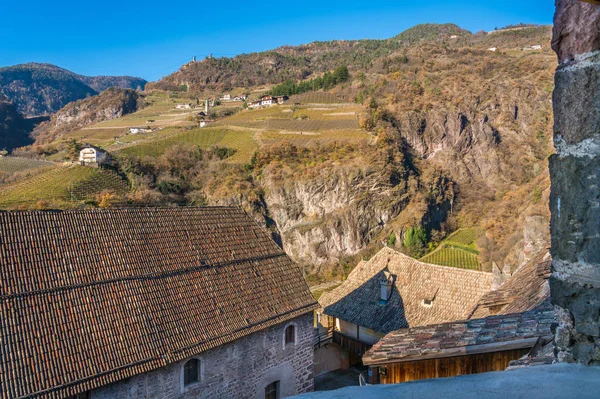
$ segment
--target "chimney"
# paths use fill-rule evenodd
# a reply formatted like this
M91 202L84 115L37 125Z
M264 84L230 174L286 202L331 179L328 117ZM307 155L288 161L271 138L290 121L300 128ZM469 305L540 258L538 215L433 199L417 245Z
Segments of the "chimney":
M387 271L383 271L384 275L380 279L380 303L384 303L388 301L391 296L392 290L393 280L393 275Z

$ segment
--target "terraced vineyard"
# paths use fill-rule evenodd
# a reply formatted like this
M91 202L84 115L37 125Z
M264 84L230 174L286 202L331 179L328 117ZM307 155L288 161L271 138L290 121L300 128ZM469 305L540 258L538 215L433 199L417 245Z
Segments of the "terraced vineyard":
M26 158L14 157L11 156L7 157L0 157L0 171L10 174L46 167L54 165L54 163L46 161Z
M19 206L34 207L35 203L41 200L57 204L72 203L93 198L103 191L109 190L121 195L126 193L129 189L126 182L113 172L100 169L78 166L71 167L58 167L12 184L4 185L0 191L0 208L13 208Z
M476 228L460 229L452 234L440 244L438 248L419 260L427 263L460 268L477 270L481 270L481 265L479 261L479 252L476 247L475 241L482 233L480 229Z
M357 129L359 128L357 120L353 118L352 119L332 120L314 120L306 119L308 120L294 119L289 120L283 119L270 119L265 122L263 128L270 130L282 130L299 132L308 131L336 130L351 129Z
M289 102L291 103L314 104L340 104L345 102L329 92L308 92L306 93L300 94L290 97Z
M420 260L426 263L467 269L480 270L481 268L480 263L477 255L466 251L462 249L444 245L442 248L438 249L422 258Z
M362 140L370 140L371 136L365 131L357 129L352 129L348 130L341 130L323 131L318 133L310 132L312 133L294 132L296 133L287 132L267 131L261 135L263 145L273 145L285 140L297 146L311 146L317 143L321 144L326 144L334 142L359 142Z
M172 135L166 138L160 138L153 141L134 145L119 150L119 152L130 155L134 155L140 157L157 157L163 154L169 148L182 143L196 145L204 149L208 148L218 143L227 133L227 129L217 129L203 128L186 131L182 133Z
M471 247L475 250L475 242L477 238L481 235L481 231L476 228L464 228L466 229L461 229L455 232L448 237L448 238L444 241L466 246Z

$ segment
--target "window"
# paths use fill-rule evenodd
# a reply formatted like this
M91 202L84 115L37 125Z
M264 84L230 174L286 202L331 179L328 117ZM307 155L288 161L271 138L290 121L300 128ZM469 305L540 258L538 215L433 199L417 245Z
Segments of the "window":
M295 327L294 325L290 325L286 327L285 332L285 345L290 344L294 344L295 342Z
M200 378L199 379L200 373L200 361L197 359L192 359L185 363L184 368L184 386L199 382Z
M279 385L280 381L275 381L265 387L265 399L279 399Z

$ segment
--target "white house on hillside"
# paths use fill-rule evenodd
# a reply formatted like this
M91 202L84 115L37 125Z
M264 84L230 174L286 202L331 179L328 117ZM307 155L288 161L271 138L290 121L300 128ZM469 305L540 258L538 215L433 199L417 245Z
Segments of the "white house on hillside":
M79 161L82 165L99 165L105 163L108 159L108 153L100 148L92 145L87 144L80 150Z

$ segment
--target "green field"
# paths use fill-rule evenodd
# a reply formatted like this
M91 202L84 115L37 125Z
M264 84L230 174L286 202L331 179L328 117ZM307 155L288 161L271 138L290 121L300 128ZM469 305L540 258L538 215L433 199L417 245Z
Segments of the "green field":
M0 171L11 174L25 171L32 170L44 167L52 166L55 165L51 162L40 160L26 158L14 157L0 157Z
M133 145L122 149L119 152L129 155L134 155L140 157L157 157L161 155L169 148L178 144L184 143L198 146L203 149L207 149L214 146L233 148L237 152L227 161L232 162L246 163L249 162L254 152L258 147L252 138L252 133L240 130L235 130L218 127L216 128L203 128L195 129L172 135L166 138L156 140Z
M3 185L0 191L0 208L12 208L21 205L31 207L41 200L56 203L75 202L93 198L103 191L112 191L118 194L124 194L129 190L126 182L113 172L96 168L77 166L71 167L58 167L12 184Z
M477 228L465 228L457 231L453 233L448 237L446 238L445 242L469 247L476 250L475 240L483 233Z
M481 270L481 265L479 261L479 252L474 241L483 233L478 228L468 228L466 229L461 229L455 232L442 242L437 249L420 259L422 262L439 265L462 268L466 269Z

